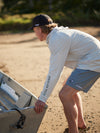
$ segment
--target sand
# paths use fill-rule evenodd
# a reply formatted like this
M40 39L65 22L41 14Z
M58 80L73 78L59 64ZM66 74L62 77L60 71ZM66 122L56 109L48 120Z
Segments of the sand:
M27 33L23 34L19 33L21 34L12 34L0 35L0 69L16 80L38 97L39 96L44 84L48 71L49 65L49 61L50 53L46 43L44 42L40 42L36 37L34 33ZM65 117L63 112L63 108L58 96L58 94L62 86L62 84L67 77L71 72L73 70L66 68L65 67L60 78L53 92L47 102L48 106L48 108L41 124L38 133L66 133L65 129L68 128L68 125ZM100 95L100 79L99 79L87 94L80 92L81 95L83 100L84 116L86 123L88 128L87 131L83 131L83 133L100 133ZM94 36L100 40L100 27L72 27L75 29L79 29L88 33L89 33ZM82 131L79 132L82 133Z

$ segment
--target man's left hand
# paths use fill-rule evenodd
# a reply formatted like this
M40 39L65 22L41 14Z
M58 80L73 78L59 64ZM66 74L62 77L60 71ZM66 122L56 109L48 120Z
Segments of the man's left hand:
M37 100L35 104L35 108L34 109L36 113L40 113L43 112L45 105L45 103L39 100Z

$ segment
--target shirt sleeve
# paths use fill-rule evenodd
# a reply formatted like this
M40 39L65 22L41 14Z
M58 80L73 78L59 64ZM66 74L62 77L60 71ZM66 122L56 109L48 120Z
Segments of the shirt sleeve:
M56 39L53 43L54 45L53 49L55 48L58 49L59 50L52 50L51 54L50 61L49 71L45 82L44 87L40 95L39 100L44 101L42 102L46 102L50 95L58 80L63 69L69 50L70 46L68 43L70 43L69 41L67 42L61 41L61 40L56 42ZM56 47L57 45L57 48Z

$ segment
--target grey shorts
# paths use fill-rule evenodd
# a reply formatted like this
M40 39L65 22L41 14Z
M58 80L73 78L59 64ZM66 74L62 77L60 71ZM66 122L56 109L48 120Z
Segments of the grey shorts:
M98 72L87 70L79 69L75 69L70 76L67 81L66 84L71 87L77 90L81 91L88 92L88 91L99 77L100 77L100 72Z

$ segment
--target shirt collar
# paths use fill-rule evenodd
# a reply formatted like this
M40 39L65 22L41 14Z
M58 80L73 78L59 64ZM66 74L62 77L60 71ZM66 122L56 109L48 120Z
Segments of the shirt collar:
M49 44L49 39L51 35L55 30L56 29L58 28L56 27L54 28L53 29L49 34L48 34L46 39L46 43Z
M57 30L65 30L65 28L68 29L70 28L61 26L59 27L57 26L54 28L53 29L47 36L46 41L48 45L49 43L49 41L51 34Z

